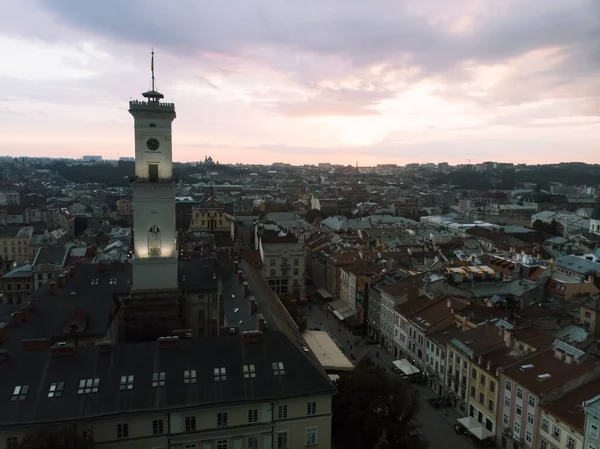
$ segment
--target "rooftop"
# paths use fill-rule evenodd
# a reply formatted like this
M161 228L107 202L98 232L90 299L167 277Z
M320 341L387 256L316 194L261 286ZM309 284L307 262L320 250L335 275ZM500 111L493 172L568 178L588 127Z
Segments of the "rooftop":
M546 405L543 409L562 422L566 423L569 427L583 434L585 422L585 413L582 404L586 401L592 399L600 394L600 379L596 379L568 393L556 400Z
M460 335L452 339L450 339L448 343L452 345L463 353L469 357L474 357L486 352L505 347L505 343L500 330L498 327L491 325L483 325L467 331Z

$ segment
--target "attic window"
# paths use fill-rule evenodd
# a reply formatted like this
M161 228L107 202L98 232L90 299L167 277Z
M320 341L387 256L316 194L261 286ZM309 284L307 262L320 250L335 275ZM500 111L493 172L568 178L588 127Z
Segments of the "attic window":
M92 286L97 285L98 285L99 280L98 278L95 278L91 279L91 284Z
M184 384L195 384L196 382L196 370L184 370Z
M285 371L283 362L273 362L272 365L273 370L273 374L276 376L285 375Z
M134 375L129 375L127 376L121 376L120 385L120 390L132 390L134 385Z
M529 370L530 369L534 367L534 365L532 364L528 364L520 366L520 370L523 371Z
M54 382L56 383L51 383L48 393L48 398L57 397L61 397L64 387L64 382Z
M255 365L251 364L249 365L243 365L243 368L244 378L248 379L249 378L256 378Z
M15 386L11 399L11 401L20 401L25 400L29 389L29 385L17 385L19 386Z
M152 386L155 387L165 386L165 382L166 376L165 372L154 372L153 375L152 382Z
M91 378L87 379L81 379L79 383L78 394L84 394L97 393L99 385L99 378Z
M214 380L217 381L222 381L227 380L226 372L226 368L224 367L220 367L222 368L214 368Z
M550 374L546 373L544 374L538 375L537 378L538 381L543 381L548 379L552 376Z
M115 277L109 279L109 284L111 285L115 285L117 282L117 278Z

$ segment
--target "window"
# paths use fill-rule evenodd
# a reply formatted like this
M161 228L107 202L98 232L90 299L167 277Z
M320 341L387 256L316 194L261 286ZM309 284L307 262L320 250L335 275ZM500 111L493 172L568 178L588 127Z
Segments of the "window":
M307 404L307 416L312 416L316 415L317 406L316 402L310 402L308 403Z
M198 317L200 320L204 320L205 316L205 310L199 310L198 313Z
M485 386L486 382L486 378L485 375L481 375L480 380L480 385Z
M484 404L484 393L480 393L479 396L479 402L480 404Z
M92 428L90 427L86 428L88 429L83 430L82 434L85 441L92 442L94 441L94 432Z
M516 408L516 415L520 417L522 414L522 410L521 406L517 405Z
M532 441L532 434L530 430L528 430L527 429L525 438L527 443L531 443Z
M503 424L504 426L508 426L509 422L509 415L505 413L503 416Z
M306 428L305 431L305 444L306 446L315 445L318 443L318 431L317 427L312 427L310 428Z
M121 376L120 385L120 390L132 390L134 385L134 375L130 375L128 376Z
M476 394L476 388L475 386L471 386L471 397L474 398L475 398Z
M164 421L162 420L153 420L152 425L153 436L154 435L160 435L164 433Z
M521 436L520 435L520 423L515 422L514 425L514 435L517 437Z
M258 437L256 436L249 436L247 440L247 449L257 449L259 448L258 441Z
M18 438L16 437L9 437L7 438L6 439L6 448L9 449L13 449L17 447L18 447Z
M528 398L528 403L530 407L535 407L535 403L536 403L535 397L530 394Z
M255 365L251 364L249 365L243 365L243 370L244 378L248 379L249 378L256 378Z
M222 368L214 368L214 380L217 381L222 381L227 379L226 372L226 368L224 367L220 367Z
M257 423L258 421L258 409L252 409L248 410L248 423Z
M505 387L507 391L511 391L512 385L511 381L507 380L506 379Z
M560 440L561 430L558 426L553 425L552 428L552 435L556 440Z
M510 398L507 396L506 395L504 402L505 407L510 407Z
M474 379L476 379L477 375L477 372L475 368L472 368L471 377Z
M220 412L218 413L217 414L217 424L219 427L223 426L227 426L228 422L228 419L227 412Z
M159 181L159 177L158 164L148 164L149 174L149 181L152 182L157 182Z
M161 240L160 231L158 226L154 225L149 228L148 234L148 255L161 255Z
M591 444L588 444L587 449L597 449L595 445Z
M126 423L124 424L118 424L117 427L117 439L121 439L128 438L128 424Z
M295 268L294 270L293 268L293 274L294 276L298 276L299 274L299 269Z
M61 397L64 387L64 382L54 382L56 383L51 383L49 388L48 395L49 398L56 397Z
M529 412L527 416L527 420L528 424L533 424L534 422L534 416L533 414Z
M195 369L193 370L184 370L184 384L195 384L196 382L196 371Z
M288 415L288 409L287 405L279 405L278 408L278 419L287 419Z
M186 432L195 431L196 429L196 416L186 416L185 419L185 430Z
M154 372L153 375L152 382L152 386L155 387L165 386L166 380L166 373L164 372Z
M276 260L274 259L270 259L270 266L275 266L276 264Z
M590 426L590 434L593 438L597 439L599 434L599 429L597 425L592 423Z
M488 402L488 410L493 412L494 410L494 401L491 399L489 399Z
M11 401L20 401L25 400L28 392L29 386L30 385L17 385L19 386L15 386L11 399Z
M299 260L298 258L294 258L293 260L293 264L294 266L298 266L299 264Z
M542 438L541 439L540 449L548 449L548 442Z
M93 378L88 379L81 379L79 385L78 390L78 394L83 394L96 393L98 392L99 382L99 378Z
M217 440L216 443L216 449L228 449L228 441L226 440Z
M271 269L270 271L270 275L271 277L276 276L276 271L275 269Z
M522 398L523 396L523 389L520 387L518 387L517 390L517 398Z
M278 432L277 435L277 449L287 449L288 447L288 433L286 432Z
M566 444L567 449L575 449L576 445L576 443L575 439L570 436L567 436L567 446Z
M548 432L549 428L549 423L548 419L544 417L543 419L542 417L541 428L543 431Z

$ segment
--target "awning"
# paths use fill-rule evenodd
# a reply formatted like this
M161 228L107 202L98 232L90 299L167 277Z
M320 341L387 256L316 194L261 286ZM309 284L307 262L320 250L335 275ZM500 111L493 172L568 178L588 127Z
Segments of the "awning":
M324 299L331 299L332 297L332 295L325 289L321 288L317 290L317 293Z
M475 418L469 416L458 419L458 422L464 426L470 433L480 440L483 440L487 438L492 436L493 434L492 432L486 429L483 423L479 423Z
M345 307L348 306L347 301L346 303L343 299L340 299L330 302L328 306L330 310L337 310Z
M329 309L339 321L344 321L351 316L355 315L355 311L348 305L344 302L342 307L338 308L333 307L334 302L330 305ZM335 302L337 303L339 300Z

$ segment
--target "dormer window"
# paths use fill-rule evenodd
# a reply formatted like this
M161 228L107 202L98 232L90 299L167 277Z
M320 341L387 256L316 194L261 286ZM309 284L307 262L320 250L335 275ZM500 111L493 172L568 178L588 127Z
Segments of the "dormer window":
M285 371L283 362L273 362L272 364L273 374L276 376L285 375Z
M243 365L243 370L244 378L255 378L256 376L255 365L251 364L249 365Z
M196 382L196 371L195 369L193 370L185 370L184 373L184 384L195 384Z
M152 386L155 387L165 386L166 382L166 373L164 372L154 372L153 375L152 382Z
M17 385L19 386L15 386L11 399L11 401L22 401L26 399L29 388L29 385Z

